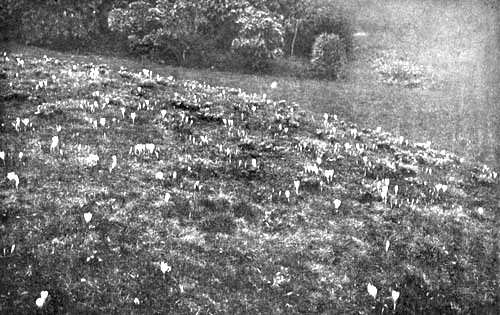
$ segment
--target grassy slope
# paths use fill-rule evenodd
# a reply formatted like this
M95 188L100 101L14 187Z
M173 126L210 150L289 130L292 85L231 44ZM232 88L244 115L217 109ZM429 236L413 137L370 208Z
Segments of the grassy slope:
M392 312L391 289L401 292L395 314L493 314L499 305L498 182L491 171L447 153L403 144L388 133L361 129L330 117L326 125L322 118L293 103L264 101L261 94L252 96L230 88L212 87L200 82L169 80L165 68L156 68L152 80L140 74L140 69L118 70L125 60L112 60L97 78L89 76L94 65L87 58L62 55L46 59L35 54L19 56L26 63L19 67L13 55L1 62L18 97L7 104L8 123L2 133L0 149L8 155L2 167L1 196L2 213L0 313L17 314L36 313L99 314L363 314ZM158 158L153 154L129 154L130 148L140 143L154 143L159 147ZM381 199L379 179L389 178L389 199L385 202ZM16 130L11 124L16 117L29 118L33 126ZM38 310L34 302L43 289L51 295L43 309ZM52 136L60 136L62 155L49 151ZM318 175L304 172L304 165L314 165L320 155L322 159ZM4 176L13 171L20 177L19 192ZM376 300L368 295L366 287L370 282L380 290ZM105 127L94 127L88 119L107 118ZM99 156L98 165L90 166L85 159L92 153ZM322 171L333 168L335 177L328 182ZM111 155L117 155L117 167L110 173ZM436 192L435 184L448 184L447 192ZM172 267L164 276L160 270L160 261ZM34 89L37 82L46 79L48 88ZM299 196L294 192L294 180L300 180ZM89 224L83 219L86 212L94 214ZM165 180L154 179L159 170L165 174ZM223 120L232 119L235 125L230 128ZM122 119L120 108L126 107L126 119ZM130 112L138 113L134 124L130 118ZM166 204L164 197L167 191L172 197ZM336 211L334 199L343 201ZM149 109L139 109L149 99ZM200 143L202 136L208 136L208 143ZM291 192L289 200L285 197L286 189ZM160 109L167 111L162 119Z

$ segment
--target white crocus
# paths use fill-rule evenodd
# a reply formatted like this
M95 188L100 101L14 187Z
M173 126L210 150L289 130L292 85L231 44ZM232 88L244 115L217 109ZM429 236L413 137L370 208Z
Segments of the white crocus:
M103 127L105 127L106 123L106 118L100 118L100 125Z
M122 118L125 119L125 114L126 110L125 107L121 107L120 110L121 110Z
M160 171L155 174L155 178L159 180L163 180L164 178L164 173Z
M17 191L18 189L19 181L19 177L13 172L9 172L7 175L7 179L10 181L14 181L15 187Z
M171 194L168 192L166 192L164 199L167 204L168 204L169 200L171 199Z
M50 148L51 153L53 151L57 148L58 148L59 144L59 138L57 135L52 137L52 142Z
M297 195L299 194L300 180L295 180L294 183L295 191Z
M287 190L285 192L285 197L286 197L288 202L290 202L290 192L291 191Z
M112 157L112 162L110 168L110 172L112 172L112 170L116 167L117 163L117 158L114 154Z
M130 116L133 122L133 124L135 124L136 114L134 111Z
M277 88L278 84L275 80L274 82L272 82L270 86L272 88L270 89L274 89Z
M0 151L0 159L2 159L4 166L5 164L5 152L4 151Z
M252 166L253 168L257 168L257 162L255 158L253 158L252 161Z
M92 213L88 212L87 212L85 213L84 214L84 219L86 223L89 223L91 221L92 217Z
M400 296L400 292L398 291L392 290L392 292L391 296L393 301L394 307L394 312L396 308L397 299L398 300Z
M341 200L337 199L335 199L334 202L334 206L336 210L339 209L339 208L341 204Z
M368 283L367 288L368 293L375 299L376 299L378 290L377 289L375 286L370 283Z
M48 297L48 291L41 291L40 296L40 298L37 298L35 304L40 308L42 308L45 304Z
M164 274L169 272L171 271L171 267L165 262L163 260L160 264L160 268L162 273Z
M165 118L167 111L164 109L160 111L163 119Z
M87 158L87 164L91 166L95 166L97 165L99 160L99 156L95 154L90 154Z

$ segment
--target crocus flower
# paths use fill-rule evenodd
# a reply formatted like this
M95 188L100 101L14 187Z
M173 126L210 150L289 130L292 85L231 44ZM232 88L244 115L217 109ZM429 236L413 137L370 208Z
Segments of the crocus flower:
M100 124L103 128L105 126L106 122L106 118L100 118Z
M36 303L36 305L40 308L42 308L44 305L48 297L48 291L41 291L40 296L40 298L37 298Z
M171 271L171 267L165 262L163 260L160 264L160 268L163 274L167 273L165 272L169 272Z
M155 174L155 178L159 180L163 180L164 178L164 173L160 171Z
M161 109L161 114L163 119L164 119L167 112L164 108L162 111Z
M171 198L171 196L169 192L168 191L165 195L164 199L167 204Z
M285 196L287 199L289 203L290 201L290 192L291 191L287 190L285 192Z
M135 123L136 113L134 112L132 113L130 114L132 115L130 115L134 125Z
M112 157L112 163L110 167L110 172L112 172L112 170L116 167L117 163L117 158L114 154Z
M252 161L252 166L253 168L257 168L257 162L255 158L253 158Z
M378 291L376 287L370 283L368 283L367 288L369 294L375 299L376 299L377 294L377 290Z
M4 166L5 164L5 152L4 151L0 151L0 159L2 159Z
M294 183L295 191L298 196L299 193L300 182L299 180L295 180Z
M278 84L275 80L274 82L271 83L270 87L273 89L277 88Z
M394 304L394 310L396 309L396 305L397 301L398 300L400 296L400 292L398 291L392 290L392 297Z
M125 111L126 111L125 107L121 107L120 109L122 114L122 118L125 119Z
M339 209L339 208L341 204L341 200L337 199L335 199L334 202L334 206L336 210Z
M84 218L86 223L89 223L91 221L92 217L92 213L88 212L87 212L85 213L84 214Z
M10 181L14 181L16 190L18 190L19 180L18 176L13 172L9 172L7 175L7 179Z

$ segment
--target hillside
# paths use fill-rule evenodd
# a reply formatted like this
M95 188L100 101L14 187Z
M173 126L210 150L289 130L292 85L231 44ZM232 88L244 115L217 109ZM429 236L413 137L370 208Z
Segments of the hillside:
M0 61L7 77L3 99L6 105L6 121L0 141L1 164L1 271L0 313L17 314L375 314L493 314L500 307L499 218L499 178L493 170L436 148L428 143L411 143L401 137L379 130L362 129L333 115L320 115L301 109L301 105L195 81L179 81L167 74L121 67L126 61L104 64L86 62L67 56L58 59L48 56L3 54Z

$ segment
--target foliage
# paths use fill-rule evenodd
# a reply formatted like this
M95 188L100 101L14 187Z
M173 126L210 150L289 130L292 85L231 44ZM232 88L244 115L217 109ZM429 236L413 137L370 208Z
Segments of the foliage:
M238 35L232 42L232 51L242 63L243 67L255 70L263 70L269 67L269 62L282 54L283 36L284 31L282 25L281 20L268 11L260 10L252 6L244 10L243 14L236 21L240 28Z
M330 78L335 79L339 77L341 71L347 60L345 44L338 35L325 33L318 36L314 42L311 62L314 73L320 77L325 78Z
M203 59L203 55L217 49L227 49L236 34L234 22L240 10L241 6L238 1L215 1L211 0L197 1L176 1L160 0L154 6L147 2L142 1L132 2L125 8L117 8L110 12L108 22L111 30L128 36L130 47L132 51L147 53L164 60L173 61L179 64L183 64L194 59Z
M310 58L315 38L320 34L325 33L329 33L338 34L344 43L348 58L351 58L353 47L353 39L352 35L353 31L353 19L350 13L336 5L334 2L326 0L310 0L298 2L287 19L284 48L285 55L295 55L307 58Z

